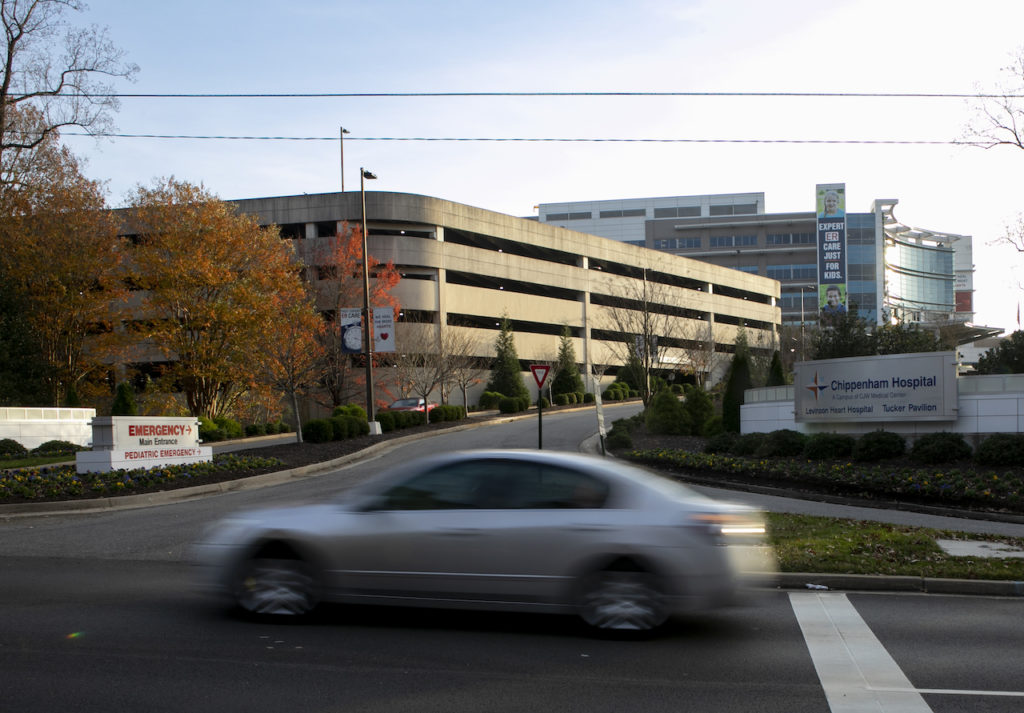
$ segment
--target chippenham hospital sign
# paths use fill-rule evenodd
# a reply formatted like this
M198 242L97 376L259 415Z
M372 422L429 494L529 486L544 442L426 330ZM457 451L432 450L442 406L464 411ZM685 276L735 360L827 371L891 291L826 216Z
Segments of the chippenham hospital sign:
M956 356L954 352L932 352L798 362L794 368L794 413L796 422L931 421L951 421L957 419L958 405L956 374Z
M92 420L93 436L92 450L76 453L76 469L78 473L93 472L107 472L120 469L151 468L167 465L179 465L212 460L212 447L200 445L198 423L194 417L97 417Z

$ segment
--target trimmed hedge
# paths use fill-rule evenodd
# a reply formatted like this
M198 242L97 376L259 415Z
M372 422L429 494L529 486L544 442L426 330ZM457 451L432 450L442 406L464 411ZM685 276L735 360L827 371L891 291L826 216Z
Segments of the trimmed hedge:
M991 466L1004 466L1017 467L1024 466L1024 434L1018 433L998 433L990 436L980 443L974 454L974 458L979 464Z
M856 442L855 438L847 434L829 433L817 433L808 437L803 456L811 460L844 459L851 457Z
M8 458L23 457L28 454L28 449L19 442L13 439L8 438L0 439L0 457Z
M916 463L933 464L949 463L970 458L972 454L972 450L960 433L936 432L922 435L914 442L910 452L910 459Z
M854 460L862 462L871 462L903 457L906 452L906 440L898 434L886 431L878 430L861 435L857 441L853 450L852 456Z

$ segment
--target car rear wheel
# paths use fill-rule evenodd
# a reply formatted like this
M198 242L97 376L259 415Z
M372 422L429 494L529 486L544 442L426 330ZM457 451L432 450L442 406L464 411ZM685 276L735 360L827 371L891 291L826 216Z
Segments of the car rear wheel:
M311 611L317 605L316 580L309 565L299 559L253 558L243 567L239 575L235 590L235 599L242 609L250 614L281 616L301 616Z
M668 609L656 576L648 572L605 570L590 575L583 579L579 604L579 614L585 623L599 630L612 631L650 631L662 625L668 619Z

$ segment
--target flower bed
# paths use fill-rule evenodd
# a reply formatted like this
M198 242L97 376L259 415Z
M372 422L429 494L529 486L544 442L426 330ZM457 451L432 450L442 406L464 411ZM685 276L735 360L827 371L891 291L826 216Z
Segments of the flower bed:
M282 464L281 459L230 454L216 455L211 462L146 469L120 470L104 473L78 474L74 466L66 466L27 468L0 473L0 502L18 502L48 500L65 500L159 491L208 483L223 480L225 473L240 477L279 468Z
M889 463L875 464L812 461L793 458L759 459L661 448L629 451L623 455L631 460L662 470L680 473L696 473L726 480L786 487L803 486L825 492L851 496L900 500L942 505L1024 513L1024 486L1020 473L957 467L931 468Z

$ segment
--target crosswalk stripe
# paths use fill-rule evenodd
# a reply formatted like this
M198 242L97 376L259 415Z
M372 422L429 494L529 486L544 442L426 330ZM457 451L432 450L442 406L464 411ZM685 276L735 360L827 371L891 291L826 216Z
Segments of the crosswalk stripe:
M790 602L800 626L832 713L932 713L932 710L879 641L843 593L807 593L790 593Z

